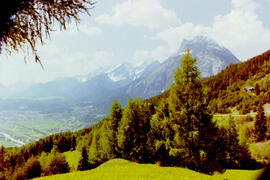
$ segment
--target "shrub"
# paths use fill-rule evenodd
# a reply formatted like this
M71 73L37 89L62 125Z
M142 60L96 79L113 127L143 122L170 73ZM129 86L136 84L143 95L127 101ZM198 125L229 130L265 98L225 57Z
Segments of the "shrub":
M50 157L49 170L51 174L55 174L68 173L70 170L69 164L67 162L64 155L58 152L54 152L51 158Z
M39 160L34 157L32 157L26 162L23 168L18 168L14 173L13 178L14 176L16 180L32 179L33 178L40 177L41 173L41 166Z

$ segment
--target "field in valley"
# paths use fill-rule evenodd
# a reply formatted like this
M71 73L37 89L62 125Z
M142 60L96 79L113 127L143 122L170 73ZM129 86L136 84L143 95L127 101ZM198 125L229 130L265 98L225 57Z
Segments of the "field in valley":
M0 145L4 145L6 147L10 147L19 146L36 141L39 139L55 133L66 131L72 131L81 129L92 125L97 123L98 119L102 119L106 116L102 114L96 114L91 112L91 107L87 108L77 108L70 112L65 112L45 113L37 111L24 110L18 111L19 110L0 111ZM95 116L94 118L91 116Z

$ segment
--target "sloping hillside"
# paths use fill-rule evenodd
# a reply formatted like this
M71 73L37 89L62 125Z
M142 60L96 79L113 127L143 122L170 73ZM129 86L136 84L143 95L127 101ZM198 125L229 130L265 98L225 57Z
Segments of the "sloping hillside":
M209 98L211 101L211 107L214 112L222 112L220 113L228 112L228 108L236 106L238 110L242 113L247 113L251 111L256 111L256 106L261 103L264 104L270 102L270 50L255 57L254 57L247 61L239 64L233 64L229 66L218 74L209 78L205 80L204 85L210 89ZM245 87L250 87L254 88L254 91L250 92L243 91Z
M162 180L166 179L167 180L183 179L200 180L207 180L218 179L222 180L225 179L232 180L237 179L254 180L261 172L261 170L250 171L246 170L228 170L223 174L216 174L212 176L207 175L203 174L187 169L183 168L171 167L161 167L157 165L147 164L139 164L125 160L119 159L115 159L107 162L95 169L87 171L75 172L67 174L57 175L48 177L36 178L39 180L78 180L91 179L106 180L110 179L111 180L127 180L125 179L134 180L158 180L156 179Z

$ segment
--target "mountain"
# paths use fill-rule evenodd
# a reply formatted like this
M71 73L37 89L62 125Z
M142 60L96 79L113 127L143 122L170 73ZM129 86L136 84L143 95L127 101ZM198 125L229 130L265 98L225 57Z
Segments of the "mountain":
M208 77L216 74L227 67L228 65L240 62L229 50L210 39L202 36L198 36L191 40L184 40L181 45L176 55L170 57L161 63L158 61L150 60L133 65L128 63L120 64L110 69L91 76L83 77L63 78L50 82L37 84L25 91L24 96L37 98L38 97L55 97L81 99L93 102L98 101L102 98L107 97L116 97L126 99L122 96L132 97L136 96L146 98L152 97L160 93L169 88L171 83L173 80L173 73L180 64L180 59L187 48L191 48L192 56L198 59L197 65L202 73L202 77Z
M45 98L54 97L63 98L71 95L71 89L73 89L80 85L81 84L81 80L77 78L73 77L71 78L62 78L49 82L43 83L39 83L35 84L21 93L20 92L20 97L39 98Z
M135 67L135 76L134 81L136 81L136 80L145 78L150 75L154 70L155 72L155 69L159 68L161 64L159 61L155 60L152 61L150 60L147 61L140 64L137 64Z
M127 63L120 64L114 67L106 72L107 75L112 81L117 82L119 87L126 85L130 83L135 80L143 78L152 73L154 69L160 65L160 62L158 61L152 60L148 60L134 65Z
M118 88L118 86L117 82L113 81L106 73L102 73L96 76L95 76L81 84L71 91L71 94L72 92L74 98L79 99L85 101L93 101L101 99L99 98L104 98L108 94L114 90Z
M207 37L203 36L198 36L191 40L183 40L183 41L178 51L178 55L181 55L186 52L184 51L188 48L190 48L192 52L192 56L197 58L198 60L197 65L201 71L202 75L202 77L209 77L218 73L229 65L231 64L240 63L240 62L229 50L222 46L217 43L211 39Z
M199 36L191 40L184 40L181 45L177 54L166 59L160 66L153 69L153 71L143 78L134 81L126 87L126 93L132 96L137 96L147 98L154 96L160 93L169 88L171 83L173 80L173 72L176 68L180 66L180 60L186 49L190 48L193 57L196 57L198 60L197 65L201 72L203 78L211 76L216 74L227 67L228 65L238 63L240 62L229 50L219 45L215 42L206 37Z

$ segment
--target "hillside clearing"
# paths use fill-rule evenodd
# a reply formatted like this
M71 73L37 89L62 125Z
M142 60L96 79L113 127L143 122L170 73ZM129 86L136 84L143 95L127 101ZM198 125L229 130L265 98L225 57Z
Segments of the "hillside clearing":
M203 174L187 169L183 168L171 167L159 167L158 165L146 164L139 164L125 160L119 159L115 159L107 162L95 169L87 171L73 172L73 173L57 175L48 177L36 178L39 180L74 180L78 179L83 180L89 179L108 180L108 179L115 180L123 180L127 179L132 180L147 180L151 179L160 180L190 179L194 180L196 179L205 180L218 179L222 180L224 179L235 180L239 179L252 180L256 179L261 170L250 171L246 170L228 170L223 174L216 173L215 175L211 176Z

